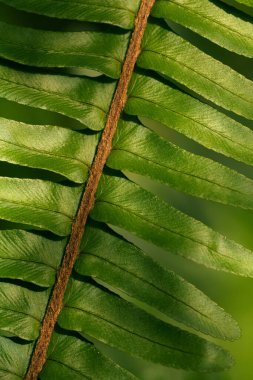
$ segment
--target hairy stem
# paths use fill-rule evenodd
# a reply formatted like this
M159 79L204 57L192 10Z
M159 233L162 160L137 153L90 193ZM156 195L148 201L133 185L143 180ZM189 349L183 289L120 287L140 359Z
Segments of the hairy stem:
M72 231L61 266L58 271L56 282L52 292L42 324L40 335L37 341L28 369L25 380L36 380L46 361L47 351L56 322L63 305L63 297L76 260L78 255L88 216L94 204L96 190L106 162L111 150L113 137L115 133L120 116L126 102L128 88L137 59L140 53L141 43L146 26L148 17L154 4L155 0L142 0L140 8L135 21L135 26L123 66L122 71L117 87L107 118L106 124L92 165L87 183L77 215L72 227Z

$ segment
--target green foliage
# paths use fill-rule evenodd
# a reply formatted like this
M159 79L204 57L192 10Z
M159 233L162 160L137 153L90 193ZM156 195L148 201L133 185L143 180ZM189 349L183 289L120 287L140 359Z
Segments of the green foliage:
M179 24L224 49L251 59L253 54L253 26L250 18L252 1L237 1L236 6L248 6L247 16L232 6L216 1L157 0L146 28L141 50L128 91L128 99L114 138L111 152L97 190L95 204L90 214L79 255L64 298L64 305L49 347L46 362L39 379L111 379L134 380L135 376L104 354L97 346L98 342L136 357L165 366L205 372L222 370L230 367L233 361L229 353L206 336L227 340L237 339L240 334L239 327L230 315L197 288L160 263L158 257L154 260L115 231L119 228L169 252L214 269L253 278L253 259L252 252L171 205L127 178L127 172L135 173L196 197L244 209L253 210L253 181L217 159L191 153L141 124L141 118L146 117L176 131L211 151L247 165L253 165L253 133L249 126L253 118L253 86L252 81L187 40L184 34L178 35L173 25ZM19 114L8 117L0 110L0 329L0 377L6 380L19 380L25 375L69 236L91 166L119 78L140 2L136 0L80 0L76 2L64 0L0 0L0 7L5 15L0 23L0 97L10 104L25 107L26 111L43 110L42 115L61 115L54 124L46 122L27 123Z
M119 78L121 71L121 67L129 38L129 33L123 33L118 35L111 32L97 30L91 31L66 33L61 33L39 30L11 25L1 22L0 25L0 32L4 39L0 47L2 57L13 60L19 63L33 66L44 67L85 67L98 70L112 78Z
M249 129L229 117L206 104L201 102L190 96L153 78L149 78L143 75L134 75L129 92L129 99L125 109L126 112L132 115L144 116L162 123L168 127L174 129L182 134L208 148L245 163L252 165L252 142L253 132Z
M173 0L169 1L165 0L158 0L155 5L152 14L156 17L167 18L172 21L188 28L222 47L239 54L241 54L247 57L253 57L253 25L225 11L218 5L207 0L198 0L194 1L180 0ZM240 3L251 6L253 5L251 0L239 0Z

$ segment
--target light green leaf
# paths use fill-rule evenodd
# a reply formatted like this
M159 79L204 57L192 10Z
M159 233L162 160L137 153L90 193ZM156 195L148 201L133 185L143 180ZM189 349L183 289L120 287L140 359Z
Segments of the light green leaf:
M81 0L77 1L55 0L43 0L43 2L39 2L36 0L11 0L1 0L1 2L18 9L57 18L89 21L112 24L128 29L133 29L135 17L138 10L140 1L138 0L128 0L126 5L125 0L106 0L106 4L104 0Z
M77 78L58 75L36 74L10 68L0 65L0 97L22 104L59 113L75 119L83 123L85 127L95 130L99 130L103 129L106 118L106 114L110 106L111 99L115 88L115 83L107 79L100 80L89 78Z
M32 168L37 168L60 174L65 177L77 183L82 183L86 180L91 163L92 163L98 141L98 135L86 135L59 127L49 126L30 125L19 122L6 119L0 118L0 145L1 153L0 160Z
M22 380L27 369L71 231L81 233L79 228L73 225L88 176L98 145L121 73L141 0L0 0L0 96L1 100L0 135L0 316L0 378L6 380ZM47 360L39 377L43 380L95 379L106 380L134 380L134 376L101 354L91 341L142 359L166 366L201 371L223 370L233 364L228 352L199 336L180 329L175 324L218 338L232 340L239 337L239 329L232 317L194 286L144 253L104 224L117 228L131 241L134 235L160 248L161 254L174 253L211 268L253 278L253 257L250 251L189 216L177 210L161 199L125 178L125 171L136 173L198 197L253 210L253 181L230 169L202 156L195 155L175 146L147 128L127 117L119 122L112 148L107 144L110 155L98 177L102 175L85 231L79 256L65 294L63 306L50 342ZM253 83L238 73L247 71L239 66L244 60L248 66L253 55L253 27L249 17L232 8L251 10L242 0L226 6L218 0L157 0L147 27L143 16L144 37L138 62L133 62L137 72L131 76L130 89L125 82L122 90L127 92L127 106L122 112L158 121L206 147L245 164L253 165L253 131L224 115L234 113L236 120L253 119ZM201 51L187 41L187 28L204 44L205 37L216 44L217 61L203 52L215 48L210 41ZM224 58L237 53L236 62L231 64L238 72L223 64L218 51L229 49ZM34 125L3 119L4 115L8 118L24 121L33 120ZM186 40L172 31L168 25L178 30Z
M157 0L151 14L156 17L166 18L171 20L176 23L188 28L204 37L221 46L238 54L244 55L248 57L253 57L253 25L227 12L211 1L207 0L196 0L192 1L186 0ZM249 0L239 0L239 2L249 5Z
M0 376L1 380L20 380L24 377L30 358L32 352L33 344L29 343L23 344L22 345L12 341L12 340L0 336Z
M152 243L173 253L181 255L196 262L215 269L231 272L239 275L253 277L253 257L252 252L209 228L202 223L177 210L156 196L127 180L120 178L108 176L104 175L101 179L96 196L96 202L91 214L93 219L121 227L142 238Z
M55 279L56 273L61 261L64 248L66 244L66 240L58 240L54 241L26 231L18 230L0 230L0 277L2 278L19 279L27 282L31 282L37 285L45 287L53 286Z
M203 198L235 206L253 210L253 181L242 175L220 164L201 156L195 155L177 147L141 125L133 123L121 121L116 133L113 144L113 148L106 165L112 168L120 170L126 170L146 176L175 188L178 190Z
M4 219L13 222L30 225L40 229L45 229L61 236L65 236L69 234L71 230L71 226L77 209L81 188L72 188L47 181L27 179L21 179L4 177L0 177L0 219Z
M142 43L142 52L137 62L138 66L146 69L153 70L177 82L206 99L230 111L249 119L253 119L253 83L234 70L204 53L194 46L172 32L168 31L166 27L162 27L151 23L147 28Z
M79 67L93 69L105 74L113 78L117 78L120 76L122 63L123 62L129 39L129 33L116 34L111 32L94 31L74 32L54 32L34 29L12 25L0 22L0 56L13 61L31 66L48 67Z
M133 355L162 365L202 371L213 370L220 370L231 366L232 362L230 356L226 351L203 339L160 321L141 310L113 295L89 284L85 284L79 281L73 280L69 284L65 300L65 306L60 315L58 322L63 328L70 329L86 334L121 350L126 351Z
M215 110L209 106L179 91L168 86L157 80L141 75L134 75L129 91L129 97L124 111L132 115L144 116L162 123L170 128L174 129L210 149L248 164L253 165L253 132L248 128L233 120L227 116Z
M40 323L44 315L50 292L49 290L44 290L39 292L33 291L17 285L1 282L0 287L0 335L15 336L27 340L33 340L38 337L40 328Z

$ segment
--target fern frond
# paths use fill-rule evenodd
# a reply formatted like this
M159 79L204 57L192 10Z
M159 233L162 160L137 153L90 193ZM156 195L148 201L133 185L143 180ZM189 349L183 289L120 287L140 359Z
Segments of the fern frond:
M226 340L236 340L240 334L239 327L232 317L200 290L149 256L115 231L119 228L167 251L208 267L242 276L253 277L253 257L251 251L169 204L125 176L126 172L139 174L196 197L249 210L253 209L253 181L239 172L210 158L192 153L172 143L141 123L144 117L159 122L211 150L248 165L253 165L253 132L248 126L253 117L252 81L208 54L175 32L173 25L178 24L230 51L251 58L253 53L252 22L230 6L211 1L157 0L154 5L151 0L80 0L76 1L60 0L0 0L1 7L5 7L14 18L26 14L26 24L12 22L7 18L0 22L0 97L8 103L63 116L58 123L26 123L19 117L8 118L0 111L0 285L0 378L13 380L22 379L111 379L134 380L135 376L95 348L98 341L136 357L166 366L205 372L227 369L234 363L229 353L208 339L206 335ZM45 28L35 28L32 18L45 22ZM251 1L238 0L239 5L252 6ZM95 71L96 78L87 77L87 69ZM62 27L53 26L56 18Z
M240 18L233 15L231 11L229 12L222 9L221 7L210 1L206 0L189 1L185 0L158 0L153 8L152 15L156 17L165 18L190 29L213 42L226 49L245 56L253 58L253 26L250 22L246 22ZM252 6L252 2L249 0L239 0L239 2Z

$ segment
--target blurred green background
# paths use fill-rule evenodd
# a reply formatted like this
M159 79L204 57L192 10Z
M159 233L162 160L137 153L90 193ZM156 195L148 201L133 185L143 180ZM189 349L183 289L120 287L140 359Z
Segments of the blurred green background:
M138 375L142 380L253 380L253 304L252 300L253 286L253 279L245 279L226 274L213 271L189 262L184 259L162 251L140 240L130 237L134 242L155 258L159 258L163 265L173 269L202 290L218 303L238 321L242 331L242 338L237 342L219 343L228 348L234 357L236 362L234 367L230 370L222 373L208 374L198 374L156 366L132 358L122 353L106 349L101 344L97 344L101 349ZM213 203L182 194L171 189L130 173L124 173L129 177L160 196L171 204L200 220L232 239L253 250L253 233L252 229L253 213L246 211ZM249 78L253 80L253 64L252 60L238 56L222 49L192 33L174 24L168 23L174 30L211 55L234 68ZM39 111L26 107L17 105L0 99L0 116L7 117L31 123L70 126L73 122L61 116L43 111ZM209 151L163 126L148 120L141 121L154 130L158 130L165 137L188 150L220 161L252 178L253 174L252 168L239 164L232 160L225 159L220 155ZM44 18L29 16L22 12L12 12L10 8L0 5L0 19L19 24L30 24L36 27L47 27ZM66 22L65 24L57 21L54 25L55 29L73 29L73 24ZM2 176L6 170L10 176L11 166L0 165ZM239 120L252 129L253 124L245 120Z

